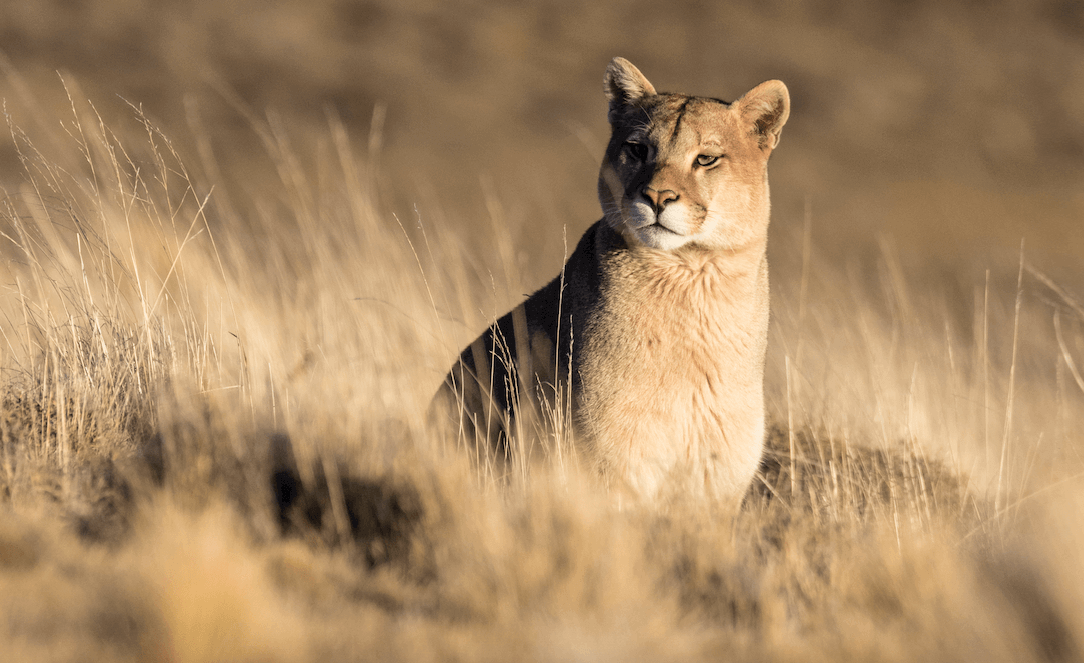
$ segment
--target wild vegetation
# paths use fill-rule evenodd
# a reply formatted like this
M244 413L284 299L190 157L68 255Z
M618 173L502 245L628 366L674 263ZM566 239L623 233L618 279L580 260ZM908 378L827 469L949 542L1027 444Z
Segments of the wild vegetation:
M1079 269L1084 26L1079 3L1060 0L880 3L808 0L714 3L468 3L331 0L226 4L212 0L6 2L0 27L0 88L6 132L0 143L0 661L704 660L1079 661L1084 647L1084 292ZM606 125L600 74L613 55L626 55L666 87L728 98L763 79L784 79L795 106L772 166L771 317L766 394L772 432L760 476L737 513L672 493L654 505L618 505L579 470L566 434L523 436L534 457L505 478L471 465L454 433L426 428L425 407L463 344L553 274L599 211L593 188Z
M456 237L419 216L404 220L384 211L371 186L375 173L334 118L311 154L291 148L288 132L270 123L253 126L281 183L279 199L250 198L195 178L164 133L134 108L120 129L105 123L86 100L75 95L50 154L16 124L9 127L24 169L23 183L3 199L2 391L0 429L0 639L11 660L712 660L1074 660L1081 654L1080 413L1084 315L1074 296L1026 262L987 273L967 311L934 288L916 289L888 246L868 274L826 265L811 248L776 263L769 397L774 426L761 476L738 514L672 495L657 505L618 508L566 455L551 453L508 480L475 471L452 437L425 429L424 406L463 339L490 319L495 303L515 298L510 274L485 274L465 259ZM499 217L491 225L506 256L513 250ZM567 449L551 438L535 448Z

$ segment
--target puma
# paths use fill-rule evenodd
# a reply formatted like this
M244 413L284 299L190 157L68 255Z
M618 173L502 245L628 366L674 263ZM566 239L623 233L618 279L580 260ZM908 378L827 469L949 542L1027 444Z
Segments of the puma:
M517 417L536 416L544 404L554 407L556 394L569 394L577 453L610 489L652 500L668 482L709 499L740 501L750 484L762 455L765 431L763 384L769 313L769 289L766 250L770 211L767 164L790 112L787 86L774 80L760 84L733 103L682 94L659 93L637 68L621 57L608 65L604 79L612 133L600 170L597 187L604 217L587 230L558 277L496 322L464 350L446 378L437 398L455 413L466 432L499 457L507 457Z

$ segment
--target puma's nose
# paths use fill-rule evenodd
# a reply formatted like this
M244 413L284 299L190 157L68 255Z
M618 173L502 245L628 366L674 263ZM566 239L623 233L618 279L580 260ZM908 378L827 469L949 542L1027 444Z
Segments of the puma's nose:
M647 185L642 191L642 195L652 206L656 213L660 212L666 205L678 199L678 194L671 190L666 190L658 191Z

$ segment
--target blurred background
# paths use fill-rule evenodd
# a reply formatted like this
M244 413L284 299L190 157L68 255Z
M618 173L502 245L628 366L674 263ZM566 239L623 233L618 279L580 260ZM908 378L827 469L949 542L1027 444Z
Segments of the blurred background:
M329 122L342 120L359 152L374 164L380 201L410 228L418 222L455 228L466 258L484 262L495 228L507 229L527 288L549 280L582 231L600 216L594 190L598 164L608 134L601 80L605 66L615 54L632 60L658 88L734 99L764 79L781 78L792 92L792 114L772 163L774 253L792 254L807 218L818 254L834 261L859 262L887 246L932 279L980 272L992 263L1014 264L1024 238L1028 258L1079 291L1078 256L1084 248L1084 7L1078 0L867 0L629 1L255 0L0 0L0 91L9 119L33 137L37 127L49 136L70 113L65 85L92 100L107 125L138 125L128 104L137 105L164 130L200 176L273 206L279 185L257 126L285 135L314 174L335 152L327 147ZM0 184L12 192L21 180L19 157L11 140L0 141Z

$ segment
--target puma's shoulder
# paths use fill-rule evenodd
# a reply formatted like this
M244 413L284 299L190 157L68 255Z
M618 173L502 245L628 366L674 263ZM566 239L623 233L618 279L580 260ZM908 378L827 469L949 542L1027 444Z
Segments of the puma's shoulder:
M580 349L573 340L582 336L599 297L602 276L596 250L600 222L596 222L583 235L559 274L516 307L501 317L464 349L443 383L437 399L441 408L459 412L468 437L482 438L502 456L507 456L511 424L520 408L520 401L538 401L547 398L558 383L578 384L576 367Z

